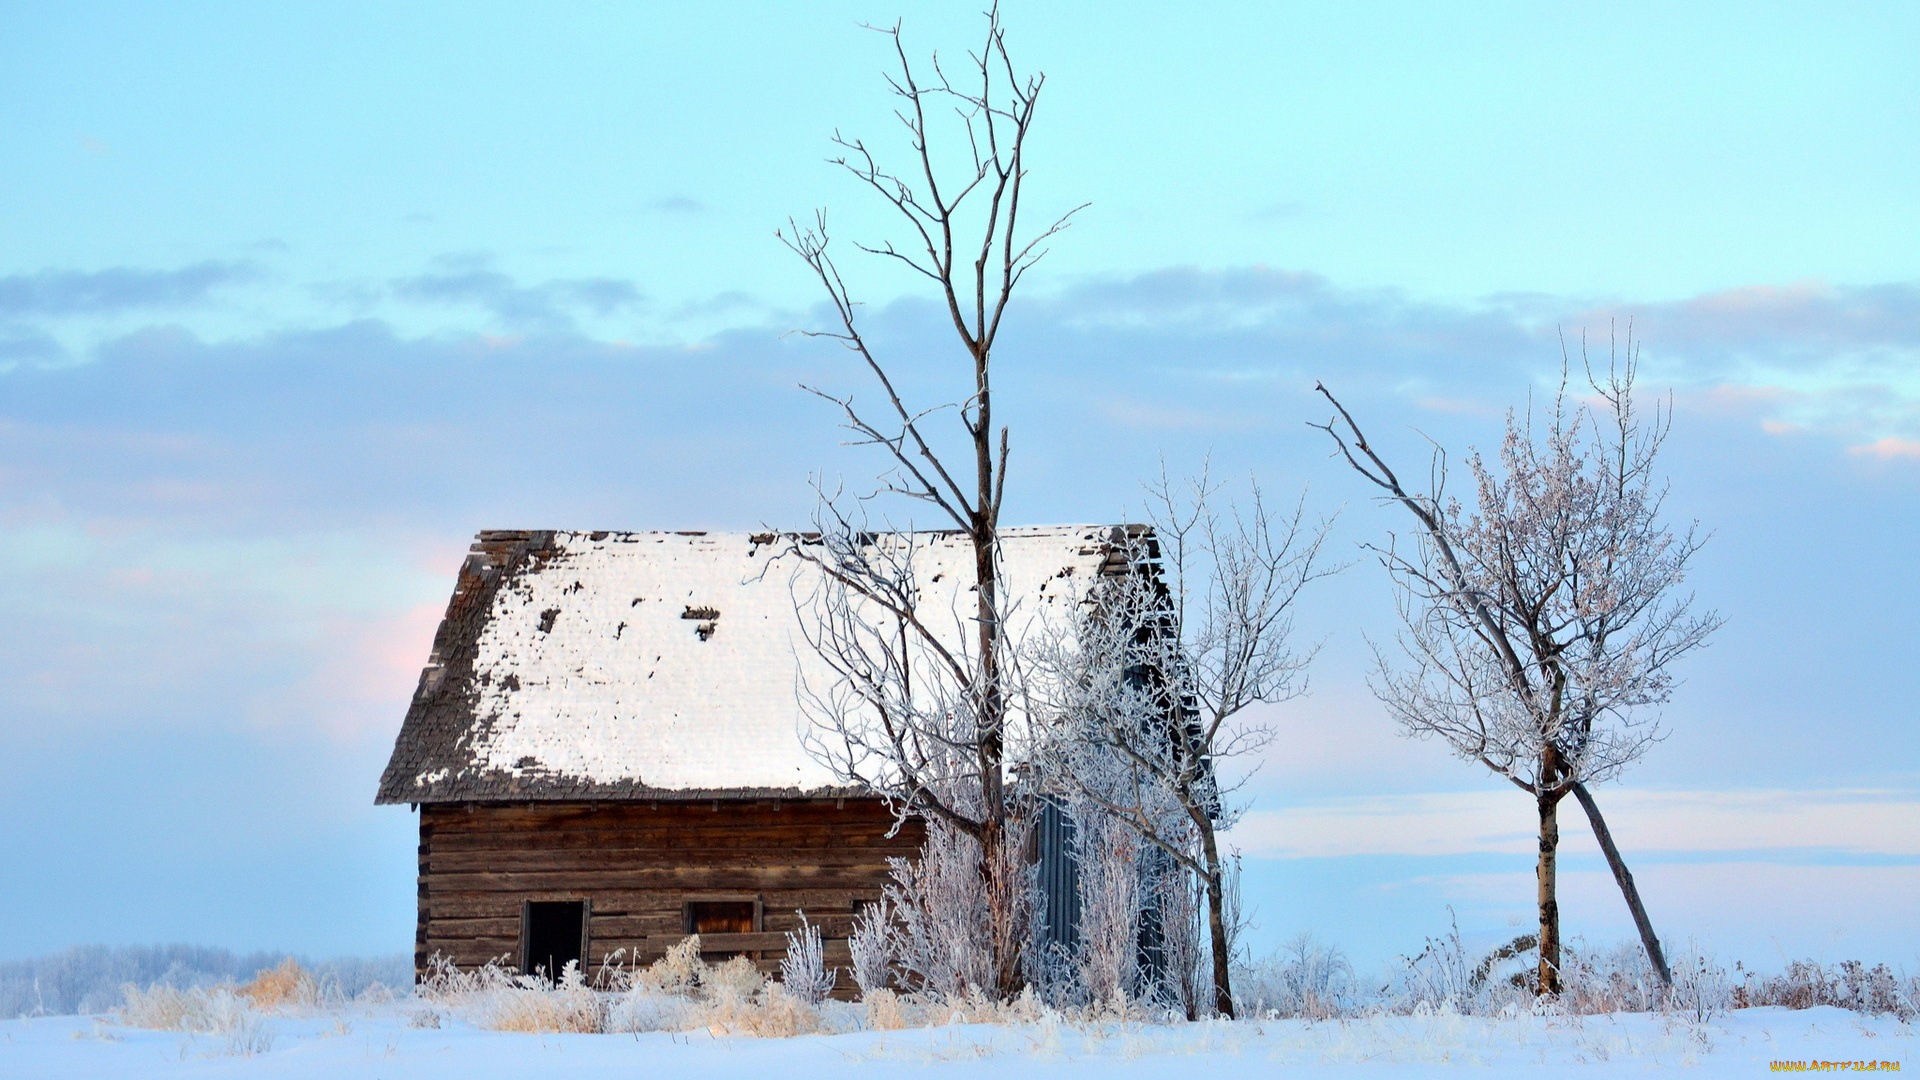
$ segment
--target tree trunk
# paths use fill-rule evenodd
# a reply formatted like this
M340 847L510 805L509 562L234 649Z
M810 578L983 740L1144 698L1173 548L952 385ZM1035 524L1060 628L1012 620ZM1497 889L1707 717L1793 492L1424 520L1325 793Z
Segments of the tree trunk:
M1672 989L1672 975L1630 871L1622 859L1596 803L1584 785L1576 782L1571 789L1582 806L1630 910L1649 960L1656 972L1664 989Z
M1003 1001L1017 995L1022 988L1022 938L1025 927L1018 907L1025 899L1019 878L1022 853L1010 849L1007 824L1004 818L997 822L989 822L982 834L982 870L987 901L988 928L994 993Z
M1565 791L1538 794L1537 801L1539 820L1539 852L1537 868L1537 894L1539 914L1538 950L1539 954L1538 993L1542 995L1557 994L1561 991L1560 976L1561 949L1559 912L1557 901L1557 849L1559 838L1557 819L1557 806Z
M1226 924L1224 905L1224 871L1213 830L1209 822L1201 828L1207 872L1205 876L1212 961L1212 976L1215 1009L1221 1015L1230 1019L1236 1015L1231 989L1229 929Z
M1016 854L1006 850L1008 817L1004 769L1004 719L1006 698L998 648L1004 629L999 617L997 591L997 507L991 502L993 476L989 436L990 402L987 390L987 358L979 355L976 368L980 428L974 433L980 498L971 537L975 561L976 614L981 684L978 693L978 766L984 815L982 844L986 870L995 993L1006 1000L1021 990L1022 926L1016 906L1025 901L1012 877Z

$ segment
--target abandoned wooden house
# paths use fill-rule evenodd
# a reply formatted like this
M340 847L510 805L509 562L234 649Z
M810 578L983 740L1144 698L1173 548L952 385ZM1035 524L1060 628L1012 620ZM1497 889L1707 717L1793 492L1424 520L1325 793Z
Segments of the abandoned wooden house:
M805 642L795 599L811 566L791 557L768 569L787 539L771 534L481 532L464 565L378 792L378 803L417 805L419 822L416 973L437 953L466 968L502 958L523 971L558 972L571 960L590 973L614 952L644 963L694 932L710 954L742 953L774 971L800 911L821 928L829 965L845 967L854 915L881 896L890 857L916 854L923 832L911 821L896 830L892 811L870 792L843 786L804 749L797 684L830 676ZM1002 564L1009 592L1039 617L1059 617L1101 573L1124 563L1104 525L1003 529ZM915 561L924 604L967 604L972 555L963 536L927 533Z

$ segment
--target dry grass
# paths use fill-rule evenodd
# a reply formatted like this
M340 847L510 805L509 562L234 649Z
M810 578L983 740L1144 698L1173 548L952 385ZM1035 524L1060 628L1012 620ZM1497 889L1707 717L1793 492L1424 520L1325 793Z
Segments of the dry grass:
M130 983L122 987L124 1004L112 1012L117 1022L129 1026L215 1036L223 1039L214 1052L246 1056L267 1052L277 1038L267 1018L272 1014L344 1006L349 1000L334 981L317 978L290 957L277 966L260 970L245 985L181 988L157 982L144 990ZM391 1000L391 993L376 983L352 1000L366 1002Z
M1636 944L1602 950L1567 944L1561 996L1540 999L1527 981L1531 962L1517 942L1478 957L1464 952L1455 934L1408 961L1408 976L1396 984L1376 989L1360 986L1338 953L1303 942L1270 963L1236 973L1245 1016L1337 1021L1433 1017L1533 1017L1571 1021L1589 1015L1660 1012L1695 1029L1731 1008L1768 1004L1803 1008L1823 1004L1911 1019L1920 996L1920 982L1899 979L1885 966L1795 964L1783 976L1735 983L1731 974L1691 946L1675 958L1675 989L1664 993ZM419 994L439 1011L497 1031L630 1033L695 1031L757 1037L980 1024L1106 1030L1176 1023L1182 1018L1164 1004L1117 995L1106 1001L1067 1006L1052 1005L1030 988L1012 1000L998 1002L976 988L945 996L875 987L857 1004L809 1000L766 978L743 956L715 965L701 960L699 938L690 936L650 966L620 967L615 957L588 982L571 965L557 983L519 975L495 962L467 973L436 957ZM294 983L275 969L275 986Z
M576 965L569 963L555 984L537 976L520 975L495 961L469 972L461 972L454 964L437 955L429 961L429 972L416 990L421 998L467 1016L477 1026L500 1031L586 1033L604 1032L607 1008L605 997L587 986Z
M958 1023L1026 1024L1061 1015L1046 1008L1030 990L1011 1002L996 1002L974 989L947 999L876 990L860 1005L828 1000L812 1002L765 978L744 956L711 965L700 958L698 937L689 937L647 968L622 968L614 957L596 973L593 987L570 966L557 983L519 975L496 961L467 972L436 956L418 992L440 1011L458 1015L480 1027L502 1031L628 1033L701 1030L751 1037L776 1037L861 1030L891 1030ZM1089 1021L1147 1019L1134 1008L1124 1016L1088 1013Z
M250 1056L270 1050L276 1035L249 999L241 997L230 987L179 989L158 984L144 991L130 984L123 988L127 1003L115 1012L116 1019L124 1025L159 1030L171 1030L224 1037L224 1052L241 1056Z
M324 1004L326 996L320 983L293 958L288 956L279 966L259 971L251 981L235 990L236 994L249 1000L257 1009L278 1009L292 1006L312 1007Z
M1734 1007L1773 1006L1800 1009L1831 1005L1871 1015L1893 1015L1906 1022L1920 1016L1920 977L1900 978L1885 963L1870 967L1858 960L1843 961L1830 968L1814 960L1792 962L1780 976L1761 976L1736 965L1736 973L1744 977L1730 989Z

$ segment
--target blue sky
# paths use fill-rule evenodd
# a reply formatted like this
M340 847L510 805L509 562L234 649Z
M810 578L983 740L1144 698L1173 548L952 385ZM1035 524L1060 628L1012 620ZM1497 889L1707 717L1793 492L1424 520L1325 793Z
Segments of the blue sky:
M874 463L838 446L832 417L795 384L864 389L840 353L786 332L821 319L810 279L772 230L823 205L843 237L879 237L886 223L824 161L833 129L886 139L885 42L856 24L904 18L911 45L961 52L980 26L966 6L768 5L80 5L0 9L0 613L0 734L6 744L0 860L26 871L0 890L0 957L91 941L185 940L319 952L402 950L411 937L412 820L370 797L468 536L488 527L745 528L805 521L811 473L862 481ZM1425 433L1457 450L1496 441L1502 413L1554 379L1561 340L1634 321L1650 387L1673 394L1672 511L1714 532L1692 584L1729 621L1666 711L1670 737L1604 795L1664 934L1767 965L1788 954L1920 960L1920 781L1912 544L1920 508L1920 78L1904 51L1920 27L1909 5L1210 5L1170 20L1162 6L1009 5L1016 58L1048 72L1031 189L1038 208L1091 204L1032 279L1003 340L1000 402L1014 430L1013 517L1031 522L1116 518L1158 461L1252 473L1340 517L1341 550L1398 525L1313 438L1315 379L1335 385L1401 461L1420 461ZM1528 913L1527 804L1472 768L1395 734L1364 688L1365 634L1390 629L1391 601L1375 568L1361 564L1312 598L1300 631L1326 641L1310 697L1274 712L1284 734L1251 787L1256 809L1240 837L1266 940L1313 928L1372 965L1444 928L1450 904L1469 932L1491 938ZM878 336L928 401L951 396L952 358L927 300L882 267L853 267ZM1569 827L1568 929L1610 943L1631 931L1590 844Z

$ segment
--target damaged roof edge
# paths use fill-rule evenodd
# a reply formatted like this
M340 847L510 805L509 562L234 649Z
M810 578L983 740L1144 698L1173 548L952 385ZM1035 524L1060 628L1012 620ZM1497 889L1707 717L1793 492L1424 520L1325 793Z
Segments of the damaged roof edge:
M479 531L465 559L375 797L376 804L557 801L688 801L872 797L868 788L831 783L821 768L796 759L770 777L766 768L741 770L739 787L715 785L730 779L725 768L706 767L706 775L683 775L684 786L652 787L641 778L664 779L656 767L637 760L620 770L584 770L555 761L548 769L506 770L486 755L497 724L519 723L519 715L495 717L498 704L482 705L487 662L477 661L496 606L547 579L542 573L574 563L582 540L605 552L611 547L648 561L636 544L655 551L655 542L715 552L738 540L744 556L779 539L804 542L818 535L798 532L710 533L690 531L542 530L492 530ZM1057 559L1099 574L1113 574L1118 540L1141 533L1137 527L1083 524L1006 528L1001 539L1027 549L1026 561ZM917 534L950 542L963 535L953 530L930 530ZM676 617L702 598L677 598ZM783 786L788 776L801 782Z

